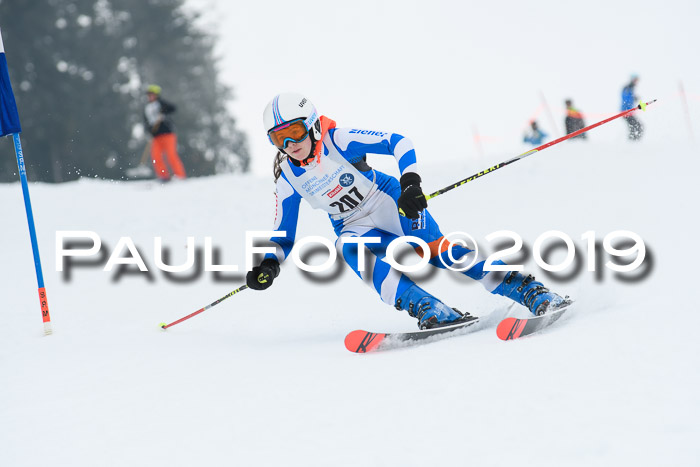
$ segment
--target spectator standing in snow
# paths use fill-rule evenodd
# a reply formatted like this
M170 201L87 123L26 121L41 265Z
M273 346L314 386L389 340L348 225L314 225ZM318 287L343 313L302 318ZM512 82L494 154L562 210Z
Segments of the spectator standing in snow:
M525 134L523 138L523 142L538 146L542 144L544 140L548 135L541 130L535 120L532 120L530 124L530 130Z
M182 179L186 177L184 166L177 152L177 140L174 131L174 125L168 116L175 112L176 108L173 104L161 98L161 87L157 85L150 85L147 89L148 102L144 109L144 117L146 125L153 138L151 145L151 156L157 178L162 181L169 181L171 177L168 165L175 176Z
M621 108L622 111L630 109L636 106L639 100L635 93L635 87L639 79L637 75L632 75L629 83L624 86L622 90L621 97L622 101ZM624 117L629 129L628 139L634 141L638 140L642 137L644 129L642 125L633 114Z
M582 114L574 107L571 99L565 100L566 110L565 126L567 134L570 134L581 129L585 127L585 125ZM582 134L574 137L571 139L579 138L583 139L587 139L586 133L582 133Z

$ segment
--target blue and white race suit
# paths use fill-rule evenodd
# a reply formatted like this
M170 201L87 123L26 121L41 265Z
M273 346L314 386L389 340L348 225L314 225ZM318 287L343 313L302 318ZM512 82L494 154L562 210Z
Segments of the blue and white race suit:
M274 237L270 240L275 244L275 253L268 253L265 258L274 258L281 263L291 251L295 240L300 201L303 197L312 207L327 211L337 236L336 247L352 270L363 279L371 272L373 286L384 302L393 306L397 298L413 283L411 279L393 268L384 260L388 243L401 236L415 236L425 241L430 247L430 264L440 268L454 264L446 251L438 251L443 236L437 223L426 209L421 212L418 219L410 219L399 215L397 201L401 193L399 181L393 177L372 169L366 162L367 153L393 155L402 174L417 172L415 151L412 142L407 138L395 133L344 128L335 128L332 120L322 117L323 132L321 149L317 148L317 157L307 165L297 166L287 158L281 162L281 175L276 184L277 209L274 230L287 232L285 237ZM477 258L477 263L463 274L481 282L487 290L494 293L503 280L505 273L483 271L484 258ZM381 243L368 243L365 247L343 241L349 237L380 237ZM475 252L456 245L452 250L452 257L457 261ZM364 248L364 271L359 271L358 248ZM468 265L473 258L465 258Z

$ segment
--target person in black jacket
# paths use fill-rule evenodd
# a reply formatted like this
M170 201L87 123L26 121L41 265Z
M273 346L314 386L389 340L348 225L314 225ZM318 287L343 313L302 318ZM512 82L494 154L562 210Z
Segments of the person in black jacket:
M566 114L565 123L566 133L569 134L584 128L585 126L584 120L582 114L574 107L571 99L567 99L565 102L566 108ZM578 138L583 139L587 139L586 133L583 133L572 138L573 139Z
M150 85L147 89L148 102L144 109L144 118L148 129L153 137L151 145L151 156L157 178L163 181L169 181L171 177L168 165L176 177L184 179L186 175L184 166L177 152L177 142L173 124L168 115L174 113L177 107L161 98L161 87L157 85ZM165 160L162 154L165 153Z

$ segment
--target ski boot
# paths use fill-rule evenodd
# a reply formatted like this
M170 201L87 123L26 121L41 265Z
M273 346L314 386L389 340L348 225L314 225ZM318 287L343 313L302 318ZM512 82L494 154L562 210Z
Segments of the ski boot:
M493 293L502 295L511 299L527 307L533 315L538 316L570 304L571 302L568 296L564 297L550 291L540 282L536 281L533 275L524 276L514 271L506 274L504 281L496 288Z
M418 319L418 326L421 330L445 326L470 321L477 319L467 313L463 313L456 309L449 307L433 296L419 287L415 283L405 290L403 294L396 300L395 308L399 310L406 310L410 316Z

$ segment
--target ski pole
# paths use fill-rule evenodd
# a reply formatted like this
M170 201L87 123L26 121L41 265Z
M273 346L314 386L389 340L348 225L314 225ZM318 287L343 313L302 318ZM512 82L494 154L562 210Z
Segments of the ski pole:
M243 285L224 296L212 303L188 315L169 324L164 323L160 323L159 326L164 330L168 328L195 316L218 304L228 298L248 288L248 285Z
M646 103L640 101L639 105L630 109L626 110L606 119L571 133L565 136L544 144L506 161L502 162L446 187L428 195L425 195L426 200L436 197L440 195L492 172L549 147L571 138L579 135L590 130L613 120L631 113L639 109L645 111L647 106L655 102L656 99Z

